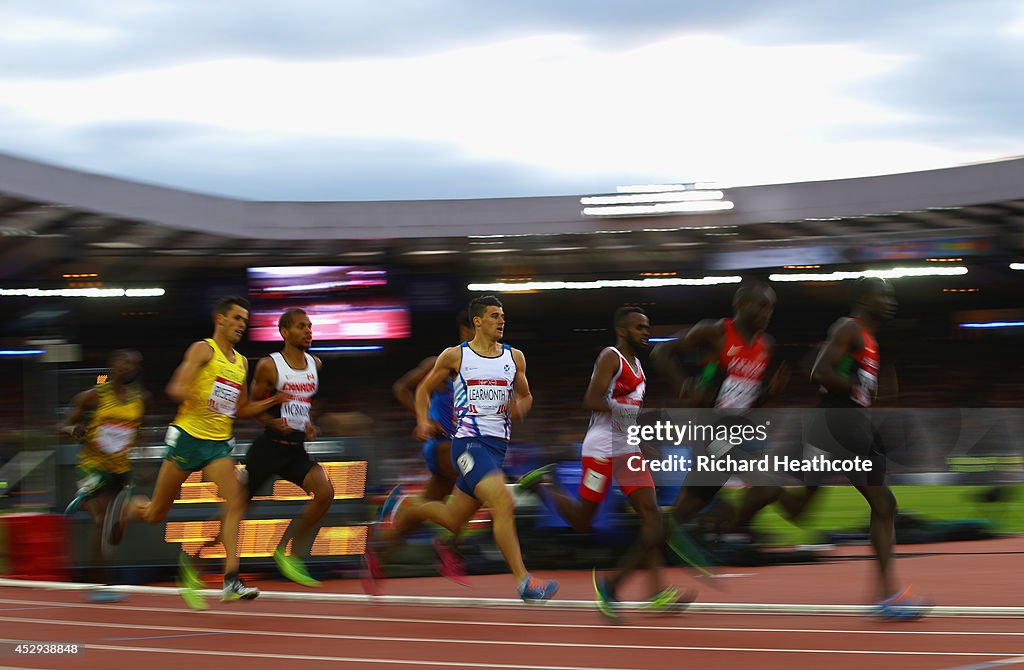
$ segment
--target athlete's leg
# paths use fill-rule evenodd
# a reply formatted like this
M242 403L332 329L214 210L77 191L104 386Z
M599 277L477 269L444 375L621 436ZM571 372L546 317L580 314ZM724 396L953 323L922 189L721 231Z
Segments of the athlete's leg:
M224 500L223 507L224 511L221 535L225 551L225 574L237 574L239 566L238 545L239 526L247 507L247 494L238 480L236 473L235 460L229 456L213 460L203 468L204 477L217 485L220 496Z
M647 565L657 586L654 592L661 591L659 564L654 555L660 555L661 549L667 538L667 531L664 520L657 503L655 489L650 486L633 490L629 493L628 498L640 518L640 528L639 535L627 551L620 564L620 569L607 579L605 583L611 597L624 579L636 568Z
M320 465L316 463L307 473L302 481L302 487L304 491L312 496L300 515L290 523L278 544L278 549L285 549L289 541L296 540L293 544L292 554L297 555L296 547L305 547L310 536L315 528L327 513L333 501L335 493L333 485Z
M897 504L895 496L887 485L865 485L856 487L871 507L870 526L870 539L877 556L879 575L880 598L887 598L897 591L897 585L892 573L892 560L895 537L895 523Z
M494 538L509 567L518 586L527 578L528 574L522 559L520 546L516 529L514 502L506 486L506 482L503 472L495 471L480 480L474 490L474 495L492 514L492 530Z
M190 476L191 472L183 470L170 460L164 460L161 465L154 488L152 498L147 500L144 496L134 496L126 506L126 515L129 520L139 520L152 524L160 523L165 519L185 480Z
M680 524L688 521L713 500L722 487L721 485L715 486L684 486L680 490L674 503L671 512L673 519Z
M430 521L439 525L454 533L462 529L481 506L481 501L456 488L447 502L435 501L430 501L416 505L405 505L398 508L395 515L394 524L399 533L405 532L407 528L415 527L426 521Z

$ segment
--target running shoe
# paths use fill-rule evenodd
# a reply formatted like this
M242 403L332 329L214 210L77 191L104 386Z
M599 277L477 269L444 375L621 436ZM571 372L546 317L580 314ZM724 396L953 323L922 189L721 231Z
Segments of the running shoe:
M381 583L385 578L379 559L375 551L368 543L362 558L363 567L362 576L362 585L365 593L372 596L376 596L381 594Z
M443 541L436 537L433 541L433 545L437 558L436 566L440 574L463 586L470 586L469 582L466 578L466 572L465 563L461 556Z
M209 608L202 590L194 588L187 587L178 582L179 594L190 609L202 611Z
M310 576L306 567L302 561L293 556L287 555L284 549L279 547L274 551L273 558L283 576L292 581L304 586L312 588L318 587L321 585L319 581Z
M85 500L92 495L92 491L83 489L78 491L74 499L69 503L64 512L65 516L71 516L75 514Z
M668 545L679 558L699 571L710 576L710 572L703 567L712 564L710 559L705 552L692 538L682 525L674 524L668 540Z
M225 579L223 583L222 595L221 602L227 602L239 600L252 600L259 596L260 592L258 588L245 586L241 579L236 578Z
M184 552L180 552L178 557L179 569L179 582L184 588L201 589L205 589L205 583L194 566L191 559L188 554Z
M556 469L557 464L549 464L528 472L518 479L515 485L517 489L524 491L533 491L538 485L542 483L543 479Z
M188 606L194 610L206 610L208 606L203 591L205 584L192 564L190 559L186 553L182 552L179 555L179 576L177 583L179 594Z
M113 551L113 547L119 545L122 541L126 522L127 504L130 499L131 493L130 486L121 489L109 505L106 511L101 538L103 553L109 558Z
M647 611L674 613L682 612L692 604L696 598L696 592L691 590L681 593L674 587L670 586L650 598L641 608Z
M100 604L116 603L125 600L124 594L111 590L100 588L95 588L88 591L85 598L88 602Z
M925 617L934 605L931 601L910 595L910 587L890 597L877 602L873 609L873 616L879 619L893 621L911 621Z
M596 605L600 614L607 619L614 621L620 618L615 610L618 603L610 594L605 581L603 577L598 576L595 568L592 573L593 584L594 588Z
M543 601L551 599L559 589L558 583L552 580L537 580L528 574L518 588L518 592L521 598L525 601Z

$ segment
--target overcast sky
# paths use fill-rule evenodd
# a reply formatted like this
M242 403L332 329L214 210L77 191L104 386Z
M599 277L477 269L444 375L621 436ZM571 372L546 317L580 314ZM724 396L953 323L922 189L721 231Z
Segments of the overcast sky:
M599 193L627 184L711 180L727 186L848 177L934 168L1024 154L1024 2L998 0L821 2L817 0L609 1L601 0L245 0L0 0L0 151L61 165L203 192L261 200L359 200L491 197Z

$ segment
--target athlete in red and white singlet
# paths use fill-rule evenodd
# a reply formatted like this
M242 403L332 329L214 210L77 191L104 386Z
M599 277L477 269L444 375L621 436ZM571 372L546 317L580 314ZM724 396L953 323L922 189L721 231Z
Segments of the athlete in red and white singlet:
M617 309L613 321L617 336L616 346L604 349L598 357L584 399L584 407L592 411L590 425L582 446L582 471L578 500L561 490L548 475L553 466L545 466L523 476L518 483L519 488L536 492L578 531L587 532L614 479L640 518L640 533L620 563L620 569L606 578L595 574L595 587L599 611L607 617L615 618L616 589L625 577L646 562L656 591L650 598L650 608L678 610L693 600L694 594L681 594L673 587L661 588L661 548L666 537L664 523L656 499L654 483L635 437L630 445L629 429L635 425L646 393L646 379L637 354L648 348L650 328L648 317L640 308L628 306Z
M611 412L596 411L592 413L589 427L583 442L583 456L602 457L607 458L625 453L615 448L616 438L624 439L629 426L634 425L646 392L646 379L639 359L627 360L617 348L609 347L612 352L617 355L619 366L609 385L605 394ZM635 447L630 449L630 454L639 450Z
M769 342L763 331L759 331L748 341L738 329L731 317L722 320L725 341L718 358L718 364L725 373L715 400L715 408L749 408L754 406L760 398L763 390L763 381L771 356L771 350Z

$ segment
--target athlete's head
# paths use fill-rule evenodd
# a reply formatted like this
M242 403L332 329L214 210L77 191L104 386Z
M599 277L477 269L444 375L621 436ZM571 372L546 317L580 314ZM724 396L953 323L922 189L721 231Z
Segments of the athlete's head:
M499 299L494 296L489 295L472 299L469 305L469 312L473 325L478 333L482 333L485 337L497 341L502 338L505 324L503 305Z
M312 323L305 311L298 308L292 308L285 311L279 319L279 331L286 344L305 351L312 345Z
M141 369L142 357L138 351L127 349L120 349L112 352L109 356L108 361L110 368L110 379L118 384L128 384L136 380Z
M623 339L636 353L647 349L649 345L650 329L649 319L644 310L638 306L620 306L614 313L613 324L618 338Z
M735 292L733 300L734 314L735 320L755 331L763 331L768 325L772 317L776 303L776 296L774 290L766 284L757 282L743 285Z
M885 321L890 319L895 315L898 304L895 297L894 286L886 280L878 277L865 277L857 280L853 290L853 308L878 321Z
M456 319L459 335L459 341L462 342L468 341L473 338L475 331L472 318L468 309L464 309L459 312Z
M240 341L248 325L250 303L244 298L233 295L222 299L216 305L214 310L215 330L220 333L230 342L234 344Z

